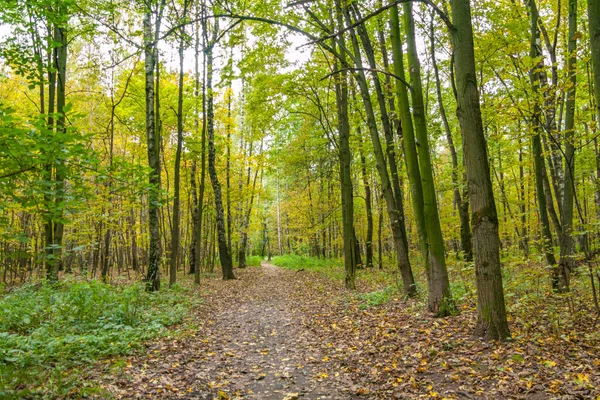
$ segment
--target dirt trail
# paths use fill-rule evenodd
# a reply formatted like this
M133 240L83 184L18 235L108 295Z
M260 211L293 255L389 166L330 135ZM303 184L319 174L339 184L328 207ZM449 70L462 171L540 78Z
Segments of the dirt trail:
M333 281L318 273L289 271L264 263L260 268L237 270L238 281L223 281L216 277L204 279L201 286L203 303L190 317L195 326L183 332L179 329L177 337L153 342L142 356L131 356L119 371L110 360L105 368L97 368L95 378L117 398L186 399L275 399L479 399L600 399L600 347L595 340L584 341L581 335L562 338L540 336L513 322L514 341L502 344L487 342L471 336L477 319L474 307L452 318L438 319L424 312L424 305L417 301L394 298L380 306L366 307L360 297L344 290L340 281ZM360 291L371 292L375 289L359 282Z
M147 358L132 361L118 381L109 386L118 398L181 398L194 399L233 398L265 399L346 399L351 397L339 389L351 385L349 378L339 373L333 375L323 367L328 358L321 353L322 340L302 322L308 317L299 306L298 300L306 295L306 282L296 280L300 273L285 270L264 262L261 267L236 272L240 279L226 282L214 279L208 282L211 290L203 307L206 315L193 339L187 338L159 343L150 348Z

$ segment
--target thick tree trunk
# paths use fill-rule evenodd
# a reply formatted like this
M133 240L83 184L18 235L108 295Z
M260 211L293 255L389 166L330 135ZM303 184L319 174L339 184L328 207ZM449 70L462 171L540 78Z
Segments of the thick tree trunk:
M451 0L453 22L452 36L454 46L458 104L457 113L463 136L463 149L472 215L473 236L478 299L478 319L476 333L490 339L503 340L511 336L506 317L499 249L498 221L491 180L485 139L483 129L475 67L475 59L470 5L469 0Z
M459 169L457 152L455 146L442 97L441 84L439 75L439 71L435 54L435 30L432 17L430 29L432 64L434 72L438 105L443 124L446 137L451 156L452 168L452 176L454 203L457 210L460 222L460 235L461 249L466 261L472 261L473 257L472 248L472 241L470 224L468 212L468 199L461 196L461 187L463 182L459 182Z

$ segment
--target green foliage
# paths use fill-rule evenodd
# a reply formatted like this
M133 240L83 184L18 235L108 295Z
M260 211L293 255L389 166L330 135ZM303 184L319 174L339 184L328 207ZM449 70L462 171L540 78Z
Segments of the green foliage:
M263 259L261 256L249 256L246 258L246 262L247 266L257 267L260 266Z
M359 294L358 298L361 302L360 308L363 309L384 304L388 302L398 295L398 288L395 286L388 286L382 290Z
M335 260L310 257L293 254L287 254L285 255L277 256L272 259L272 263L283 268L293 270L297 270L301 269L320 272L324 269L332 269L343 266L343 260L339 259Z
M83 282L67 281L57 285L29 285L19 288L0 299L0 374L3 378L0 382L0 397L35 395L38 389L32 389L50 378L62 381L65 377L56 372L87 365L101 357L127 354L140 347L145 340L159 336L165 332L166 328L181 321L190 304L181 288L151 294L145 292L142 284L117 287L104 284L97 281Z

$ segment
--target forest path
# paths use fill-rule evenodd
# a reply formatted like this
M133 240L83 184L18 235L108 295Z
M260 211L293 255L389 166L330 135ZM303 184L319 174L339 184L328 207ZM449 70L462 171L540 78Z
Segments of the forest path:
M461 314L451 318L437 319L426 313L422 302L393 297L378 306L367 304L364 296L345 290L340 279L333 280L320 273L304 271L290 271L265 263L261 266L235 271L238 280L224 281L216 276L203 279L198 290L189 295L202 295L202 303L171 336L150 343L144 353L106 362L94 368L95 376L88 379L97 381L117 398L226 400L231 399L289 400L296 399L516 399L531 400L554 399L600 399L600 342L586 342L575 336L560 338L538 333L544 326L536 325L533 330L513 323L514 341L502 344L487 342L471 336L477 319L473 308L465 308ZM357 282L360 292L378 296L377 288L364 279Z
M301 272L289 271L264 262L260 268L254 267L235 271L239 279L232 281L208 279L201 284L210 286L198 316L199 329L188 337L165 341L152 345L144 357L131 360L117 381L109 385L109 389L119 398L158 398L216 399L239 398L262 399L347 399L353 397L349 392L351 385L350 377L328 368L328 357L322 353L323 339L307 327L306 319L311 318L309 302L318 297L315 292L323 294L335 289L326 280L314 282Z

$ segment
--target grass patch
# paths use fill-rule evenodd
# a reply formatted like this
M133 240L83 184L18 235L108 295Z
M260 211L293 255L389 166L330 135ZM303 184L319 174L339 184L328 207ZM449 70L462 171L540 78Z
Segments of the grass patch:
M292 254L285 254L287 255L276 256L272 258L272 263L283 268L290 270L303 270L320 273L333 280L344 280L344 271L343 260L339 259L325 259Z
M290 254L275 256L272 260L273 264L289 270L304 270L319 273L332 280L343 282L345 278L344 264L343 259L326 259ZM398 278L395 271L383 270L376 268L369 269L358 269L356 279L363 284L362 289L373 290L382 290L390 286L395 285Z
M181 322L192 303L185 288L177 287L155 293L146 293L142 284L123 286L110 286L97 281L84 282L66 281L56 285L26 285L0 298L0 398L40 397L51 398L66 396L70 398L96 393L97 389L77 383L77 376L86 367L103 357L128 354L141 347L146 340L160 336L166 332L167 327Z
M324 269L343 268L343 260L337 259L325 259L292 254L285 254L287 255L276 256L272 258L272 263L283 268L293 270L304 269L314 271L320 271Z
M398 297L398 290L396 286L388 286L382 290L365 293L358 294L357 296L360 302L360 309L366 309L370 307L380 306L392 300L393 298Z
M252 267L258 267L260 266L263 259L261 256L247 256L246 259L246 265Z

